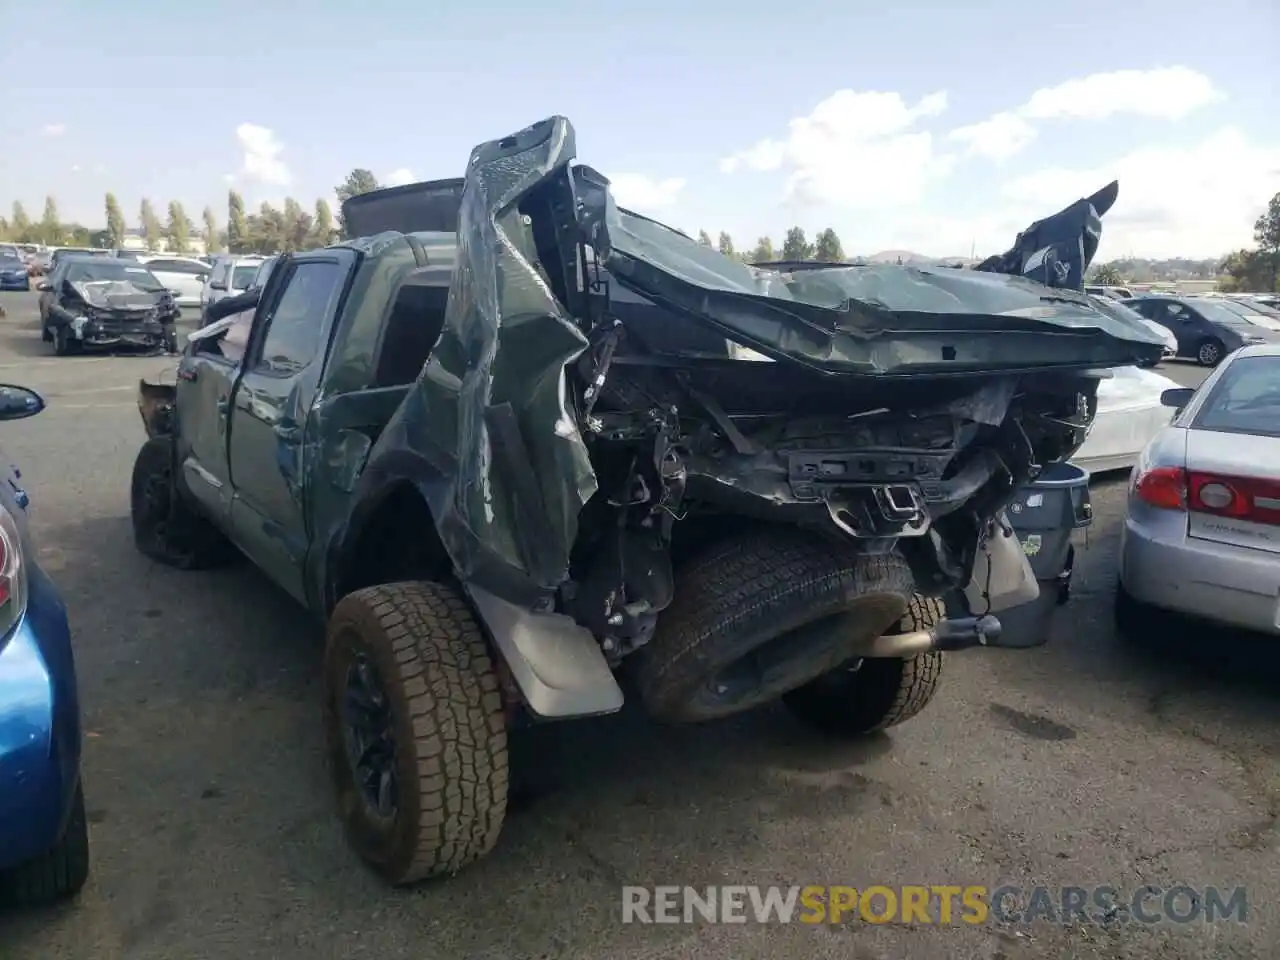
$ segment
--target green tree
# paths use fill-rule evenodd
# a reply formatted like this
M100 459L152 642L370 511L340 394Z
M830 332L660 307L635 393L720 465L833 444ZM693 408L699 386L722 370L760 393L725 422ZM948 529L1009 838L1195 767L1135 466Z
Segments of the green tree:
M814 252L814 248L808 241L804 230L798 226L794 226L787 231L781 255L783 260L792 261L802 261L812 259Z
M46 196L43 214L39 227L40 242L47 244L58 244L62 242L62 236L63 232L55 199L51 196Z
M720 253L728 257L736 257L737 255L730 235L724 231L720 231L718 238L718 249Z
M5 217L0 216L0 239L9 240L13 239L10 223Z
M114 193L108 192L105 196L106 228L110 238L108 246L113 249L123 248L126 231L126 222L118 201Z
M312 230L313 220L310 214L304 212L299 203L292 198L286 198L283 211L284 233L284 250L292 252L308 249Z
M32 224L23 204L19 201L14 201L12 207L12 215L10 225L10 229L15 239L20 240L31 230Z
M839 237L832 228L828 227L818 234L815 243L814 259L819 261L836 263L843 262L846 258Z
M1271 265L1268 258L1258 250L1241 249L1228 255L1220 266L1220 272L1225 275L1218 282L1217 287L1223 292L1253 292L1266 290L1267 284L1271 279Z
M182 204L176 200L170 202L168 206L168 221L165 232L168 248L172 253L185 254L190 250L190 237L193 229L193 225Z
M1096 266L1091 272L1092 276L1091 282L1101 285L1110 286L1121 285L1126 282L1122 273L1115 263L1107 263Z
M242 196L232 189L228 194L228 213L227 244L229 253L237 254L249 252L251 239Z
M329 205L323 198L316 201L313 225L313 237L312 242L315 247L325 247L333 243L335 238L335 230L333 214Z
M247 217L249 243L248 247L249 251L268 255L284 252L288 242L289 234L283 211L273 207L265 201L260 207L258 213Z
M164 228L149 199L144 198L140 205L140 226L143 233L148 251L156 251L160 249L164 234Z
M356 168L351 171L341 184L336 187L335 191L340 205L352 197L378 190L380 186L376 178L370 170L362 168ZM346 227L339 212L338 221L342 235L346 237Z
M757 241L755 246L749 256L749 261L755 263L771 262L777 259L776 254L771 239L767 236L761 236Z
M1266 288L1268 292L1275 292L1280 289L1280 248L1280 191L1271 198L1265 211L1254 223L1254 238L1258 246L1259 253L1263 256L1268 264L1268 280Z
M710 235L704 230L699 230L697 240L698 244L709 248L713 246Z
M211 254L220 251L221 247L219 232L215 215L211 207L206 206L202 211L203 231L205 242L205 254Z

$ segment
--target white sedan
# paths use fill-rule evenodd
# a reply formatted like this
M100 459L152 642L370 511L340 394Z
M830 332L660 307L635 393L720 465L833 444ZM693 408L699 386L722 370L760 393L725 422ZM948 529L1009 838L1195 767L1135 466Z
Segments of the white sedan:
M212 270L210 265L200 260L178 256L149 254L137 256L137 261L146 265L148 269L165 287L173 292L177 304L181 307L196 307L200 306L206 282Z
M1126 519L1122 534L1120 572L1115 612L1120 631L1135 635L1152 630L1152 612L1169 611L1202 620L1280 636L1280 344L1243 347L1227 357L1198 389L1180 388L1165 396L1177 415L1144 450L1131 475Z
M1161 397L1165 390L1180 388L1180 384L1156 372L1131 366L1113 369L1111 377L1101 382L1097 393L1097 411L1087 439L1070 461L1095 474L1132 467L1147 444L1169 424L1173 411L1161 403Z

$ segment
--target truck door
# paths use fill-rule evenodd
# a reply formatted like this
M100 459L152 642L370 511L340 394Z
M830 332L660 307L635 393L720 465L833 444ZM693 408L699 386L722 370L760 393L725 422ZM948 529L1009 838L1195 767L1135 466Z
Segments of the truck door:
M308 538L303 493L307 421L324 363L329 331L357 256L351 250L328 250L293 258L274 271L260 306L243 372L234 393L230 413L230 475L234 490L230 525L238 545L273 579L300 602L306 601L304 568Z
M194 340L182 358L177 373L178 455L183 477L188 489L221 527L229 518L232 495L228 463L228 431L231 393L242 363L254 314L251 309L229 319L230 327L218 336Z

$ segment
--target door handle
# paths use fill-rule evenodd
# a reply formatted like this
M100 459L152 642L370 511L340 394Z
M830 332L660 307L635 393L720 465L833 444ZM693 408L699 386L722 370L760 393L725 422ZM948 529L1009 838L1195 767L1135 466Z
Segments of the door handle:
M193 369L179 369L177 375L178 379L188 382L195 382L198 378L198 372Z

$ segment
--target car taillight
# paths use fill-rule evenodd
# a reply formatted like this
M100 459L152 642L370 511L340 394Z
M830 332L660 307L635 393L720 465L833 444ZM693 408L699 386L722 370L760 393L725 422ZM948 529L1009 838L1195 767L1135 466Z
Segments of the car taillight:
M26 603L26 571L22 555L21 538L15 519L4 507L0 506L0 638L7 634L23 615Z
M1134 486L1134 495L1143 502L1151 506L1164 509L1187 510L1187 473L1182 467L1157 467L1142 473L1136 480Z
M1188 473L1188 508L1193 511L1272 525L1280 525L1280 481L1223 475L1193 471Z

